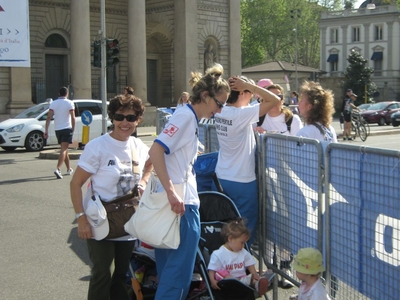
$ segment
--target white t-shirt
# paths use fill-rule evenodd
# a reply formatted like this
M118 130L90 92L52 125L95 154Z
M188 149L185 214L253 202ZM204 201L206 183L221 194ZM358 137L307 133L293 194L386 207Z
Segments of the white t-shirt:
M332 142L337 143L337 137L336 133L334 129L331 125L327 128L320 124L320 125L324 131L323 135L318 128L314 125L310 124L305 126L297 132L296 136L301 136L303 137L316 139L322 142L324 141L327 142Z
M127 194L140 180L142 174L136 175L132 173L132 156L131 147L134 147L137 159L139 163L139 170L142 171L148 158L148 148L140 139L132 137L127 141L119 141L113 138L109 134L105 134L89 142L82 153L77 165L87 172L92 173L91 179L94 191L98 193L102 200L106 202L111 201L117 197ZM91 193L90 188L86 193Z
M197 157L198 141L198 119L191 105L188 104L175 111L175 112L170 118L164 129L159 135L155 141L164 147L165 151L165 160L168 173L171 180L174 184L178 184L183 183L187 175L188 178L186 192L183 200L185 205L195 205L199 206L199 200L197 192L197 184L193 169L193 165ZM160 185L157 191L162 191L163 187Z
M70 113L70 111L75 109L73 101L70 100L64 97L65 98L61 97L50 103L49 109L53 111L54 113L54 126L55 130L70 129L72 128Z
M297 132L302 128L303 128L303 125L298 115L293 115L290 132L288 130L287 125L285 121L285 116L282 112L279 116L273 117L272 117L267 114L261 126L268 133L276 133L286 135L296 136Z
M240 252L235 252L231 251L223 245L212 253L208 267L209 270L217 271L222 270L227 270L233 278L241 278L246 276L246 269L250 266L255 265L255 261L251 254L243 248Z
M255 180L255 150L256 144L252 125L258 121L260 105L256 105L237 108L233 106L224 106L221 112L215 115L215 124L220 148L216 170L217 178L236 182L247 183Z
M298 296L297 300L330 300L330 298L327 293L321 281L322 280L317 280L310 289L306 290L305 291L306 286L305 283L302 283L299 289Z

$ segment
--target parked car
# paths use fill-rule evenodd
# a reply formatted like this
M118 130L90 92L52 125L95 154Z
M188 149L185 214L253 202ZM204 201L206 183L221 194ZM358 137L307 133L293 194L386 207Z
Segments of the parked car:
M360 108L358 109L361 111L367 110L372 104L373 103L365 103L363 104L362 104L356 107Z
M391 117L391 122L393 126L394 127L398 127L400 124L400 111L397 112L392 114Z
M45 125L49 108L50 102L45 102L29 108L12 118L4 121L0 123L0 147L7 151L13 151L18 147L24 147L29 151L41 151L45 145L58 145L54 129L54 121L52 120L49 125L48 138L46 141L44 138ZM81 120L81 115L83 111L88 110L91 112L93 117L90 126L89 141L101 135L102 131L102 100L96 100L82 99L80 100L74 100L76 121L73 142L81 143L82 139L82 132L83 124ZM111 126L111 122L108 121L107 127Z
M391 102L382 102L376 103L372 105L365 111L361 111L361 116L369 123L376 123L381 126L387 124L388 126L391 122L391 115L396 112L400 110L400 102L396 102L395 101Z

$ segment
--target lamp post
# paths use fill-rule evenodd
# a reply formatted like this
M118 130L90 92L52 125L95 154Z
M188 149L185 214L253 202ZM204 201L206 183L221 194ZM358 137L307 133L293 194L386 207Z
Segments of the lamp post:
M300 16L301 11L298 9L294 10L291 10L291 18L295 20L295 27L293 30L295 33L295 83L296 91L298 91L298 19Z

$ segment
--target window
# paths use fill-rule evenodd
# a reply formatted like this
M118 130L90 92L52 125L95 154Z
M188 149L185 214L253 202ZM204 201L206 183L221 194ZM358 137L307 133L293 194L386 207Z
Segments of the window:
M338 29L331 29L331 43L338 43Z
M67 48L67 44L65 40L61 35L57 34L52 34L46 39L45 43L45 47L56 48Z
M374 63L374 76L382 76L382 60L375 60Z
M75 115L77 116L81 116L82 112L86 110L89 110L92 114L93 115L100 115L102 114L101 105L100 103L94 102L76 102L75 105Z
M359 42L360 40L360 27L352 27L352 42Z
M336 61L332 61L334 62L330 62L330 72L334 72L338 71L338 62Z
M375 40L383 40L383 25L375 25Z

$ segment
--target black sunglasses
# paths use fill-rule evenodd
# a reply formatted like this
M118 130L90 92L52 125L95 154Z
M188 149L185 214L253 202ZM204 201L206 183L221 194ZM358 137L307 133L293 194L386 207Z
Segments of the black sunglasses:
M214 97L212 97L216 104L219 109L222 109L224 105L220 102L219 101L219 100Z
M280 94L275 95L277 96L282 100L283 100L283 96L284 95Z
M123 121L125 119L129 122L134 122L138 120L138 117L137 116L132 114L128 115L119 114L115 114L114 116L114 120L117 121Z

